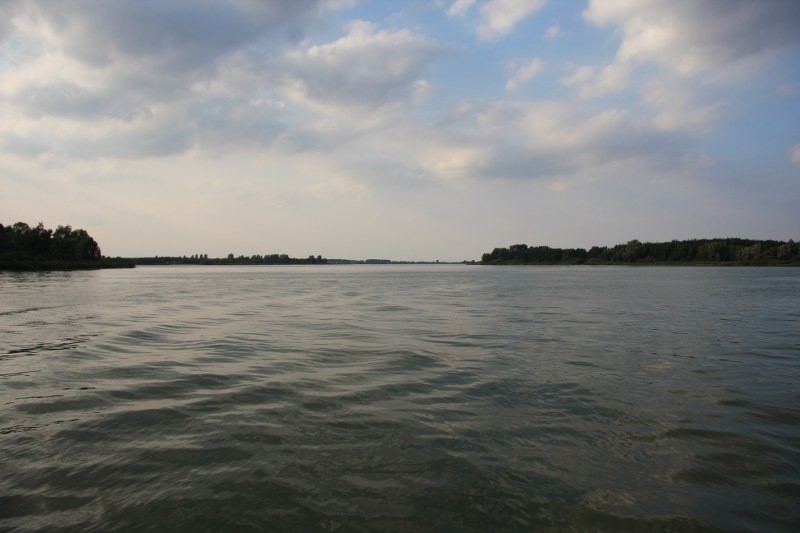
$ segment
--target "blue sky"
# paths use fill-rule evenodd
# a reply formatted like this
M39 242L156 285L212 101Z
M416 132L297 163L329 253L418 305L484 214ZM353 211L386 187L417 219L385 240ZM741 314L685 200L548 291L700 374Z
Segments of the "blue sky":
M798 240L800 234L800 3L795 0L647 0L564 1L542 0L370 1L365 0L93 1L46 2L6 0L0 3L0 221L82 226L99 241L106 255L263 254L425 260L473 259L497 246L521 243L567 247L724 236Z

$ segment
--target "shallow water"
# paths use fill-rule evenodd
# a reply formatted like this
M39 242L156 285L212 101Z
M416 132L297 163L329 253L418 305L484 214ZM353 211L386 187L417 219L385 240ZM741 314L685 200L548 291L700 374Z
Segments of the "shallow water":
M800 515L800 268L484 267L458 266L140 267L132 270L54 273L0 273L0 530L164 530L179 531L304 530L481 531L504 530L792 530Z

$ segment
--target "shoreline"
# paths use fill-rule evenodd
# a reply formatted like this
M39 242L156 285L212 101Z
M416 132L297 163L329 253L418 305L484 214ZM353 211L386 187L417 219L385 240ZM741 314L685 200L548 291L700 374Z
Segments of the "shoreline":
M134 262L122 259L103 259L96 261L55 261L47 260L43 261L37 260L0 260L0 271L17 272L35 272L58 271L95 270L105 269L132 268L136 266Z

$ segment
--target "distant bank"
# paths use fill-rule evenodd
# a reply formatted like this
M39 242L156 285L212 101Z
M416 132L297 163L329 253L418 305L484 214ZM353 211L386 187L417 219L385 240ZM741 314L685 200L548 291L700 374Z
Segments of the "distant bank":
M758 240L734 238L715 238L649 243L636 240L610 247L572 248L567 249L515 244L507 248L495 248L492 252L482 254L480 265L601 265L626 264L649 265L731 265L754 266L787 265L800 266L800 244L793 241ZM197 254L190 256L162 256L131 258L104 258L97 242L83 229L73 229L69 226L59 226L54 230L45 228L41 222L33 227L21 221L9 226L0 225L0 270L26 271L103 269L108 268L131 268L137 265L161 265L184 264L207 265L314 265L339 264L439 264L439 261L393 261L386 259L351 260L345 259L327 259L320 255L297 258L284 254L251 255L247 256L230 254L222 258L209 258L207 254ZM478 264L474 260L462 263Z
M306 258L297 258L284 254L272 254L247 256L230 254L226 257L218 258L210 257L206 254L196 254L189 256L161 256L126 258L138 265L287 265L310 264L327 264L327 259L320 256L311 255Z
M129 258L125 259L139 265L406 265L423 264L427 265L438 264L462 264L468 261L458 262L422 261L399 261L387 259L359 259L325 258L319 255L315 256L311 255L306 258L297 258L282 254L253 255L249 256L230 254L226 257L218 258L209 257L205 254L196 254L189 256L160 256Z
M772 265L800 265L800 244L793 241L756 240L735 238L715 238L651 243L634 240L611 247L574 248L566 249L516 244L506 248L495 248L492 252L483 254L481 263L487 265L529 264L534 265L579 265L627 264L656 265L662 264L763 266Z

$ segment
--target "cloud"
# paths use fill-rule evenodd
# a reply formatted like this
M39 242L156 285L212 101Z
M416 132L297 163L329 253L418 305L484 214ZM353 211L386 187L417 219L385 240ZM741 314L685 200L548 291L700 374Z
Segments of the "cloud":
M571 73L561 79L562 84L569 86L578 86L586 83L594 77L597 71L596 67L588 65L573 68Z
M681 133L692 138L708 133L719 123L727 107L725 99L703 91L693 83L664 74L639 83L634 87L638 94L639 104L635 108L641 122L646 124L654 131ZM561 79L561 84L575 89L579 98L586 100L622 91L630 88L632 67L626 63L612 63L601 70L589 65L575 68L571 73Z
M247 0L200 3L184 0L166 3L154 1L112 3L86 0L66 3L10 2L0 4L4 22L0 24L4 61L0 70L0 143L4 150L28 154L47 153L88 157L148 157L230 146L268 146L285 128L289 112L282 100L278 82L288 66L277 61L288 49L300 45L303 35L331 10L349 6L353 2L291 1L262 2ZM409 94L419 101L429 88L419 80L411 80Z
M591 0L583 15L584 19L595 26L613 28L619 40L613 59L604 65L586 65L575 68L560 80L563 85L573 88L580 99L587 100L628 92L627 96L638 95L642 107L640 111L654 129L665 132L681 133L694 137L711 132L728 108L725 93L727 87L740 86L768 63L771 58L792 45L800 44L800 3L789 0L771 0L763 2L751 2L747 0L603 0Z
M455 0L448 9L447 14L448 17L462 17L466 15L466 14L475 3L476 0Z
M457 124L459 124L472 117L477 107L475 102L468 100L461 100L446 110L438 125L441 127L448 127Z
M210 76L187 80L180 94L152 92L131 87L117 87L113 80L101 75L92 78L92 70L67 58L60 62L61 68L39 77L38 71L52 62L49 58L41 57L27 65L32 71L11 73L0 84L0 111L5 118L0 124L0 143L4 150L32 155L45 154L78 157L141 157L170 155L193 149L218 149L223 146L267 146L285 126L281 123L286 117L285 105L269 91L264 91L254 84L247 61L228 60L217 66L218 78Z
M13 26L13 16L15 12L16 6L12 5L12 2L9 1L5 2L0 2L0 43L4 42L3 41L12 30Z
M724 100L717 99L698 101L701 92L668 77L654 78L646 83L642 90L642 101L654 114L652 122L655 128L665 131L681 132L694 136L711 132L721 118L726 105Z
M363 21L351 22L348 34L332 42L320 45L310 45L291 51L286 58L285 93L291 97L320 109L329 109L333 106L354 107L379 107L395 102L402 102L423 97L429 86L423 77L429 66L445 53L445 49L432 39L406 29L396 30L380 30L374 24Z
M574 175L601 177L607 169L629 167L643 174L665 165L687 149L691 140L674 132L657 128L652 122L625 108L598 110L562 102L496 102L482 107L464 101L449 112L455 118L434 135L420 132L417 136L425 146L419 153L425 154L418 162L426 172L444 179L484 179L489 178L537 180L558 178L563 183L569 183ZM676 162L675 166L684 166L684 162ZM457 129L448 130L452 123Z
M127 118L140 115L148 103L157 103L186 98L196 84L205 83L219 74L222 64L251 44L283 39L293 35L323 7L317 2L272 2L268 4L246 1L223 3L177 1L168 3L152 1L114 3L86 0L66 3L32 2L3 4L5 14L14 23L4 53L6 61L0 75L0 95L17 111L23 111L35 117L52 116L96 118L100 117Z
M625 90L629 85L631 70L630 65L624 62L614 62L601 69L590 66L583 66L575 68L572 73L561 80L564 85L578 88L578 94L581 99L587 99Z
M790 160L794 163L800 164L800 143L798 143L793 146L790 150Z
M420 164L426 171L440 178L447 179L459 179L473 175L477 169L485 169L490 159L493 149L489 146L482 146L476 143L468 143L446 142L436 144L434 149L424 150Z
M515 91L530 80L542 70L543 66L542 60L538 58L534 58L518 67L506 84L505 87L507 91Z
M356 183L413 184L494 177L536 180L560 175L562 184L583 169L626 165L659 166L667 156L686 148L693 137L679 137L679 133L713 128L722 107L714 101L699 101L673 88L659 92L657 84L643 96L641 108L591 108L580 103L463 101L452 106L436 123L408 115L408 106L421 105L435 88L427 79L428 72L450 50L430 37L411 29L386 29L367 21L353 20L338 38L315 41L303 39L305 27L332 5L319 3L206 3L183 20L179 12L195 5L180 1L169 5L144 2L139 13L128 3L121 13L105 7L86 13L69 3L54 12L24 11L15 20L16 37L31 44L27 59L0 73L0 104L5 120L0 125L1 149L27 155L49 154L58 157L135 159L179 154L194 157L257 148L276 157L328 158L339 175ZM605 68L579 67L563 80L585 99L623 89L629 81L629 63L613 63ZM495 1L481 3L479 13L486 34L499 38L543 6L544 2L508 3ZM543 71L543 60L534 57L512 65L505 89L514 92ZM126 17L135 25L156 24L141 36L121 26ZM90 49L91 36L96 33L99 51Z
M233 2L195 2L188 0L161 2L151 0L113 3L96 0L78 1L64 3L34 2L19 5L30 6L17 12L16 30L38 54L57 50L80 63L97 68L112 68L121 61L124 68L135 66L146 72L170 72L173 76L211 67L222 57L256 40L292 40L302 37L304 26L323 11L326 5L318 1L292 1L286 0L264 3L248 0ZM129 76L137 73L129 71Z
M481 21L477 28L477 35L482 40L497 40L506 36L513 31L514 27L522 21L541 9L545 4L546 0L487 0L480 8Z
M563 35L563 31L559 25L553 25L548 27L544 34L544 37L549 40L555 40Z
M553 152L572 151L577 155L588 148L595 149L607 148L610 141L607 134L611 131L630 130L631 122L630 113L623 109L611 109L595 113L561 102L524 103L499 102L488 107L479 114L478 121L482 135L492 136L499 135L506 139L519 138L520 146L531 152Z
M617 51L617 60L624 62L654 62L669 70L684 75L698 74L755 56L775 51L800 42L800 3L794 0L770 0L755 2L747 0L592 0L583 14L585 19L596 26L613 26L619 29L622 41Z

